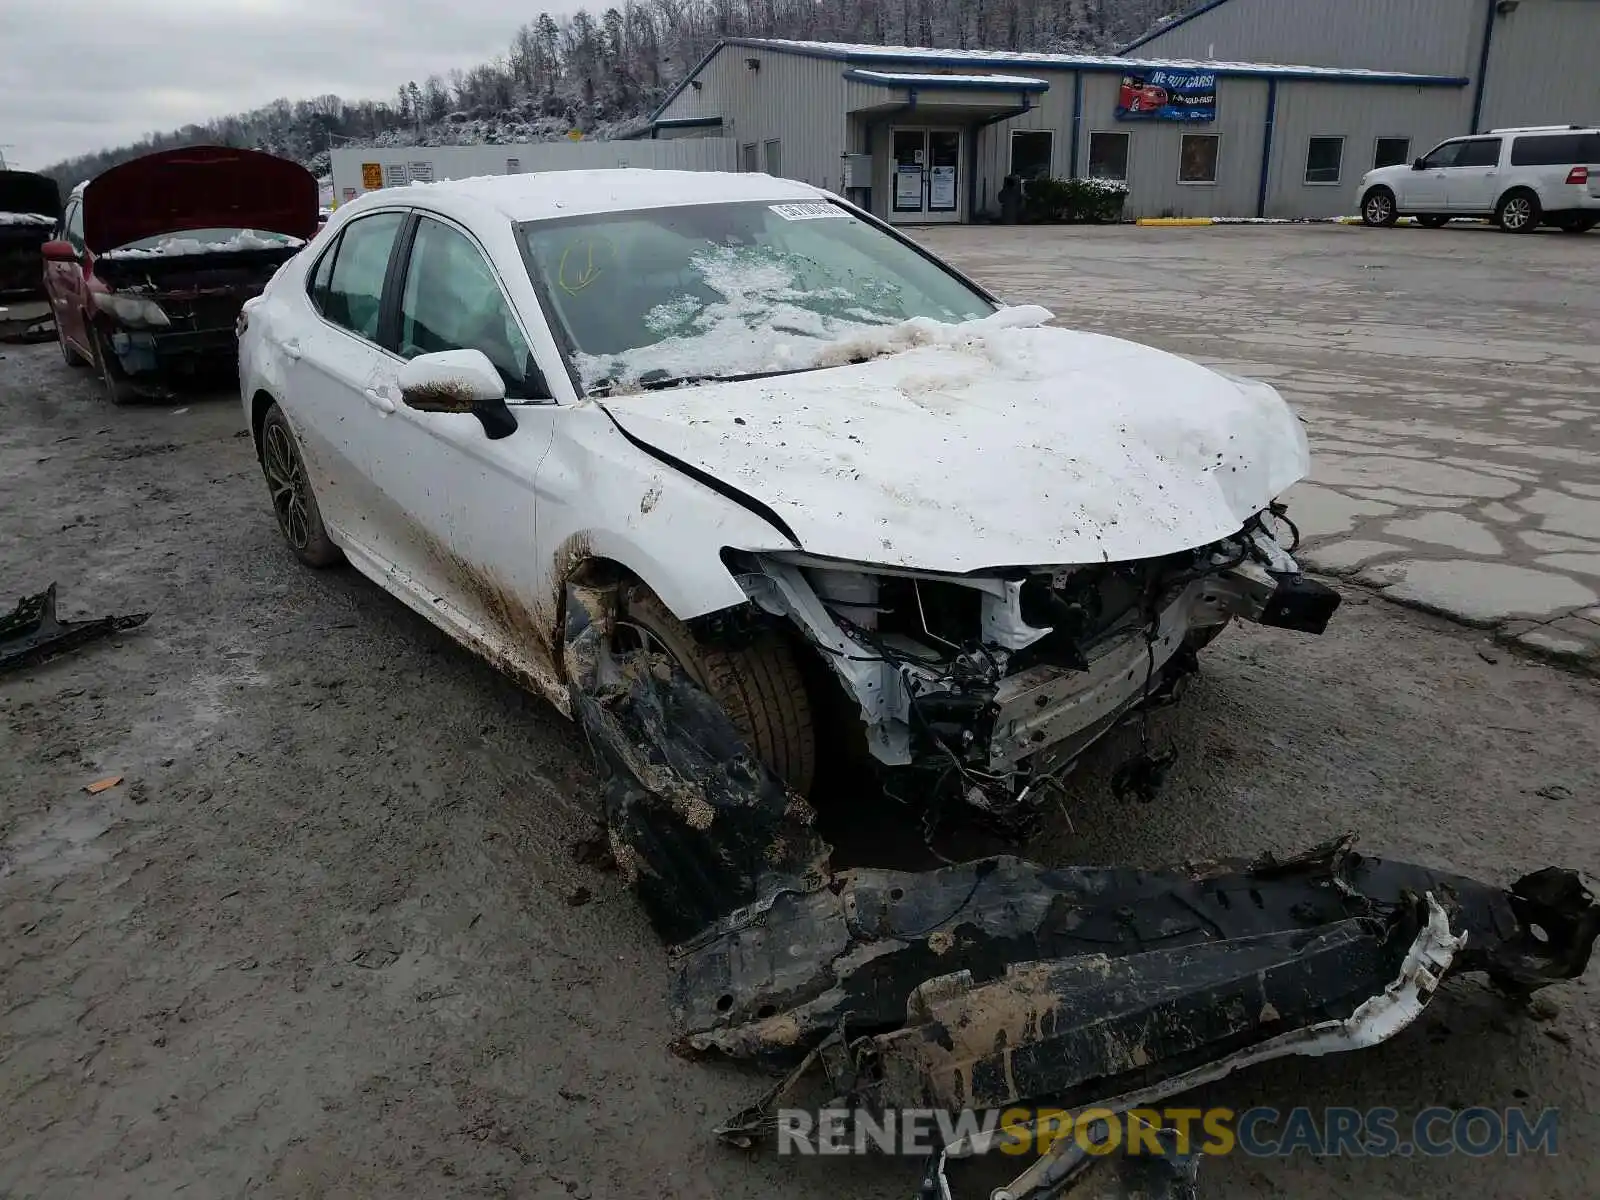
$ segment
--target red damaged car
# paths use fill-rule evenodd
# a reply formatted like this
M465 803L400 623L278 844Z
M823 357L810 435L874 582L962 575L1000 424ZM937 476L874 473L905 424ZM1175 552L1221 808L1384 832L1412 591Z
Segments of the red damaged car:
M149 155L110 169L72 191L54 239L42 247L46 288L56 315L57 336L68 364L93 366L113 403L120 404L158 387L167 375L228 363L236 353L235 324L245 300L259 294L274 273L318 231L318 190L314 176L296 163L257 151L218 147L188 147Z

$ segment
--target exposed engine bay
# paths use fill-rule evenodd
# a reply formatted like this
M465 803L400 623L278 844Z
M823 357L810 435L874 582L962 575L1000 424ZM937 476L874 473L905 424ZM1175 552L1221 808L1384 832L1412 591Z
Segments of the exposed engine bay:
M1157 559L1056 568L1020 567L957 577L894 569L862 569L805 555L730 555L742 587L762 612L791 621L826 662L859 708L872 755L881 765L908 773L907 786L945 795L954 792L971 805L997 815L1024 812L1045 786L1131 709L1156 699L1193 668L1195 650L1234 618L1319 634L1339 604L1338 593L1305 577L1273 530L1284 515L1277 507L1257 515L1234 535L1211 545Z
M1413 1023L1451 973L1480 972L1511 998L1584 974L1600 927L1600 904L1574 871L1536 870L1506 889L1434 869L1357 854L1351 834L1295 856L1177 866L1157 871L1111 866L1044 867L1004 855L922 872L833 868L810 807L751 752L725 712L664 653L614 649L615 585L571 582L566 590L563 659L573 707L605 774L604 825L613 855L673 958L671 1002L680 1054L736 1058L790 1073L716 1131L723 1140L746 1148L771 1141L778 1111L807 1079L822 1086L829 1108L884 1114L919 1108L971 1112L1045 1103L1122 1113L1274 1057L1320 1055L1381 1044ZM1195 1197L1198 1160L1123 1158L1089 1193L1079 1189L1091 1167L1108 1165L1070 1138L1046 1149L1002 1191L1008 1199ZM978 1149L957 1137L929 1158L914 1191L919 1200L951 1200L950 1163Z

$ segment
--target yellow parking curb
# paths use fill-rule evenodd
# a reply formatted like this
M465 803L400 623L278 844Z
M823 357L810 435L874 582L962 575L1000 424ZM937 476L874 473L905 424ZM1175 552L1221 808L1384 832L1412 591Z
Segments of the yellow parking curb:
M1207 226L1213 224L1213 219L1204 217L1198 218L1138 218L1135 223L1140 226L1181 227L1192 227Z

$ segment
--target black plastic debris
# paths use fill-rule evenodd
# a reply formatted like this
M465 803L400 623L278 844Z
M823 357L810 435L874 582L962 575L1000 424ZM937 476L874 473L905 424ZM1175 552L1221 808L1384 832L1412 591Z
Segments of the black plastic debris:
M64 622L59 620L56 611L56 584L52 584L42 592L23 597L8 615L0 618L0 673L36 665L104 637L142 625L152 614L144 613L109 616L88 621Z
M681 1054L728 1056L791 1074L717 1132L741 1147L766 1141L792 1089L820 1074L835 1107L881 1113L904 1108L979 1111L1032 1103L1126 1111L1273 1058L1344 1051L1385 1042L1417 1018L1449 972L1479 971L1514 996L1584 973L1600 928L1600 906L1575 873L1547 867L1504 889L1461 876L1357 853L1353 834L1295 856L1149 869L1115 866L1045 867L1003 856L918 873L865 868L834 873L807 800L789 791L751 752L720 706L662 654L611 651L612 588L568 586L565 659L573 709L601 762L611 849L675 960L671 1000ZM1128 1162L1091 1195L1193 1196L1193 1165ZM1012 1197L1062 1196L1072 1163L1041 1158ZM949 1198L941 1157L931 1176L941 1200Z

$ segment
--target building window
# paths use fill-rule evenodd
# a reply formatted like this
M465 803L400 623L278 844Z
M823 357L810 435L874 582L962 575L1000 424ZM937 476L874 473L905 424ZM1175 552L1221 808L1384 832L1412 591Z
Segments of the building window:
M1053 150L1053 131L1013 131L1011 141L1010 174L1018 176L1023 180L1045 179L1051 177Z
M742 171L754 173L759 171L758 160L758 143L747 143L742 146Z
M1378 137L1376 141L1373 165L1374 169L1407 164L1410 160L1410 139L1406 137Z
M1127 133L1109 132L1090 132L1087 175L1091 178L1113 180L1126 183L1128 175L1128 161L1131 135Z
M764 150L765 172L769 175L776 177L781 177L781 149L779 140L769 140L764 143Z
M1184 134L1181 140L1179 174L1179 182L1186 184L1214 184L1217 180L1220 136L1211 134Z
M1309 138L1303 182L1308 185L1335 185L1340 181L1344 137L1323 136Z

